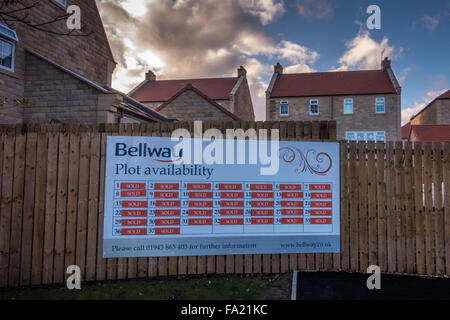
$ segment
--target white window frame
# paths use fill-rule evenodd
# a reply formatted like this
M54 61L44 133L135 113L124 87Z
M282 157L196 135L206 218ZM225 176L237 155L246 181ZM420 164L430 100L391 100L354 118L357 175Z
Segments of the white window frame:
M317 99L311 99L309 102L309 114L312 115L319 115L319 100ZM312 111L312 107L313 105L317 105L317 113L313 113Z
M281 101L280 102L280 116L289 116L289 101L285 100ZM287 107L287 113L283 113L282 111L283 107Z
M67 8L68 2L68 0L55 0L57 3L66 8Z
M375 100L375 112L378 114L384 114L386 111L386 99L383 97L376 97ZM383 106L383 111L379 111L378 108L379 104L380 106L382 102Z
M1 64L0 63L0 68L7 71L14 72L15 62L15 42L13 41L11 41L2 37L0 37L0 41L3 42L5 42L11 45L12 47L12 54L11 67L9 68ZM1 51L2 47L0 44L0 49Z
M354 102L353 98L346 98L344 99L343 114L353 114L354 112ZM346 106L349 106L350 104L351 102L351 112L347 112L346 110Z
M386 132L384 131L346 131L345 134L345 139L348 141L363 141L367 142L368 141L372 141L376 142L378 141L382 141L386 142ZM373 140L368 140L367 138L370 133L374 138ZM363 140L358 139L358 135L362 135L361 134L365 137L364 138Z

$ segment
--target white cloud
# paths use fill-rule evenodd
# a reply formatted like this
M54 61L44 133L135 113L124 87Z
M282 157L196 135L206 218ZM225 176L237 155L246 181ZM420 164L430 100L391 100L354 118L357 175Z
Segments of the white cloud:
M239 0L239 4L243 7L245 11L253 15L258 17L263 25L266 25L271 22L279 16L286 12L285 10L283 1L273 0Z
M425 15L422 17L422 21L427 29L429 30L430 34L433 33L438 26L440 22L440 18L439 16L435 16Z
M340 71L364 69L380 69L381 55L384 49L384 56L392 58L395 57L395 48L389 44L389 39L385 37L380 43L371 38L368 31L361 31L355 38L347 42L346 45L347 49L338 61L340 65L335 71ZM397 51L401 52L401 48Z
M156 72L159 79L178 79L182 78L235 76L237 68L242 65L246 68L257 120L265 120L265 92L267 84L264 78L270 77L273 71L272 66L261 63L260 58L264 56L271 60L279 59L292 64L291 69L307 72L312 70L311 66L319 57L318 53L300 44L289 41L276 42L264 31L264 25L274 20L285 11L283 1L279 0L179 0L175 1L159 0L147 1L145 14L138 14L139 7L130 7L131 0L124 2L117 0L97 0L107 33L118 64L113 80L113 86L122 91L127 92L143 80L146 72L150 69Z

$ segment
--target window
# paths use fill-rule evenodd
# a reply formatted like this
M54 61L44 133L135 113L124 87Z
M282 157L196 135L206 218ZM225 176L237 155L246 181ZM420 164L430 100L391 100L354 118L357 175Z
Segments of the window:
M384 97L382 98L376 98L376 113L385 113L385 99Z
M345 133L345 139L349 141L386 141L386 135L385 131L351 131Z
M0 23L0 68L10 71L14 71L15 44L18 39L16 32L8 27Z
M55 1L65 7L67 7L67 0L57 0Z
M310 100L310 115L318 115L319 113L319 100Z
M0 68L10 71L14 71L14 54L15 44L12 42L0 38Z
M353 99L351 98L347 98L349 99L344 99L344 114L353 114Z
M287 101L280 101L280 115L283 116L288 116L289 114L289 102Z

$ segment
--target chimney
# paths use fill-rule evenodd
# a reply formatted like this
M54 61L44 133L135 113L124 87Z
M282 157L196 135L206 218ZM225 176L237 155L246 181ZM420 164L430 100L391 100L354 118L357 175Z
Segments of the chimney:
M382 71L386 71L389 68L391 68L391 60L386 57L385 57L383 61L382 59L381 65L381 69Z
M150 70L146 73L145 78L146 80L155 81L156 81L156 76L153 71Z
M238 70L238 77L246 77L247 73L246 69L242 66L240 66L240 68Z
M283 67L278 61L277 63L274 67L274 72L280 74L280 75L283 74Z

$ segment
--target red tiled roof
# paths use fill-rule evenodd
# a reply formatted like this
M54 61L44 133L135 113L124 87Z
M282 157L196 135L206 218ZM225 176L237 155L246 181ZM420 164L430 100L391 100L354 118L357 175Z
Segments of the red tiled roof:
M411 131L411 122L409 122L403 126L401 130L402 139L405 140L409 140Z
M412 125L411 128L412 132L410 133L415 137L415 141L424 142L443 142L450 141L450 125Z
M290 97L313 96L340 95L377 94L397 93L387 72L383 72L380 70L370 70L368 71L355 71L333 72L310 73L290 74L284 74L278 77L271 93L271 97Z
M438 97L437 99L450 99L450 90L447 90L447 91Z
M209 97L214 100L229 100L231 92L238 80L237 76L236 78L216 78L194 79L172 80L166 80L148 81L130 95L136 100L143 102L164 102L170 99L175 94L182 89L188 84L191 84Z
M202 91L195 87L190 83L187 83L182 89L177 92L171 97L163 104L156 108L155 110L159 112L166 107L179 96L186 91L191 90L193 91L209 102L212 105L229 116L234 120L237 121L241 121L241 119L236 115L217 103L204 93Z

